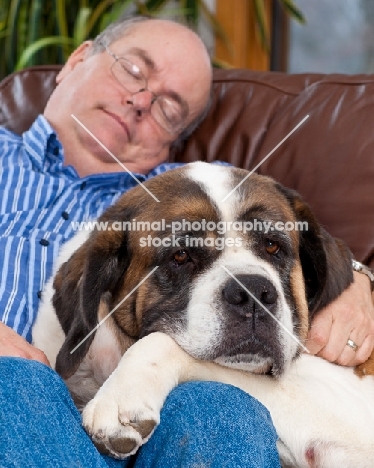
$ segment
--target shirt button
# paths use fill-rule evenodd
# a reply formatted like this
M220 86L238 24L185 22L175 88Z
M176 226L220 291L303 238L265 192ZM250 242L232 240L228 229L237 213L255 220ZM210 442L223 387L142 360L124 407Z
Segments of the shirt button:
M40 300L42 297L42 291L38 291L37 294L37 296Z
M50 244L48 240L44 239L42 239L39 241L40 245L44 246L48 246Z
M62 214L63 219L68 220L69 218L69 214L65 211L63 211Z

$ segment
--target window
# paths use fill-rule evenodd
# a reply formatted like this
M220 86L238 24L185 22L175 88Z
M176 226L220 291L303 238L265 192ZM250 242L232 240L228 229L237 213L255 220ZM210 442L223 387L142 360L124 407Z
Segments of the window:
M374 0L295 0L295 4L301 9L308 23L303 25L290 20L288 69L289 73L313 72L330 73L374 73Z

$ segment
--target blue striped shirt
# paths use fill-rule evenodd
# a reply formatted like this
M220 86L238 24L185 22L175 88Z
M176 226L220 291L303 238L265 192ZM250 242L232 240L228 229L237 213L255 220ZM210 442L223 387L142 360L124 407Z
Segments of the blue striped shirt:
M54 261L57 257L61 245L75 234L71 223L88 221L100 216L107 207L115 202L121 194L138 183L126 172L98 174L80 178L73 167L63 165L63 150L55 132L43 116L39 116L28 131L20 136L0 127L0 276L0 312L1 320L31 342L31 329L38 309L41 292L46 281L52 273ZM147 176L136 174L137 178L142 181L173 168L181 164L164 163L152 170Z

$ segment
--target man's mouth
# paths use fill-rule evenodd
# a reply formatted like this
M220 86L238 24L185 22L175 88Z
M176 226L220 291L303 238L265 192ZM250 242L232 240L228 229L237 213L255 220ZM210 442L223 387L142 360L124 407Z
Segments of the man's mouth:
M130 132L128 127L124 121L117 115L105 109L102 109L104 113L105 113L114 119L122 128L126 134L128 141L130 141Z

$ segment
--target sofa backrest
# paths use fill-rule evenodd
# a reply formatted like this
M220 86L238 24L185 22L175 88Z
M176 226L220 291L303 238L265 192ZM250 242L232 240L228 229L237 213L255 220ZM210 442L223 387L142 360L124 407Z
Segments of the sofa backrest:
M190 138L180 152L171 156L172 160L187 162L198 160L212 161L219 159L250 170L257 167L256 171L273 177L285 185L299 191L311 206L319 220L331 234L344 240L349 245L357 259L374 266L374 133L373 129L374 111L374 75L329 75L313 74L291 75L267 72L254 72L247 70L214 70L212 107L206 119ZM24 70L3 80L0 84L0 124L18 133L27 129L37 114L41 112L54 87L58 66L44 66ZM274 151L277 146L308 114L309 118Z

